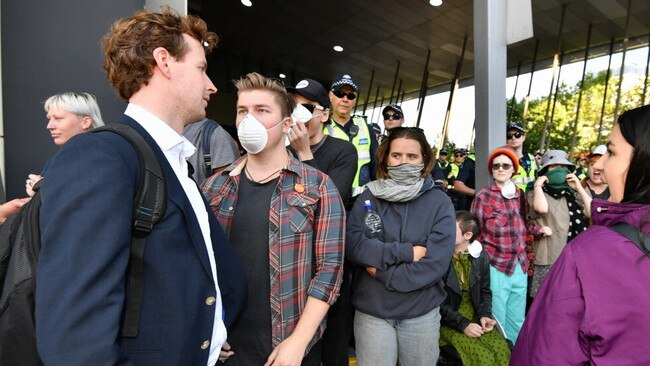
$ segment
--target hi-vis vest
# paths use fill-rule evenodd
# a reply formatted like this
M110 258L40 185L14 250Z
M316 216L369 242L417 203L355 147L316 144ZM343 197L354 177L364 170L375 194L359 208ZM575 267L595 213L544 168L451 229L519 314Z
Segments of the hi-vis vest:
M360 117L353 117L352 120L355 125L359 127L359 133L351 139L335 121L331 117L329 122L322 131L326 134L341 139L350 141L356 148L358 155L358 162L357 171L352 186L352 198L358 195L363 191L363 187L367 182L359 182L361 168L362 166L370 163L370 131L364 119Z
M535 174L537 170L537 166L534 157L528 153L528 157L530 162L530 167L527 172L522 163L520 158L519 170L513 175L512 180L516 185L524 191L526 191L527 185L535 180Z
M455 163L450 163L450 166L451 168L447 178L450 179L453 177L455 179L458 175L460 168L460 166Z

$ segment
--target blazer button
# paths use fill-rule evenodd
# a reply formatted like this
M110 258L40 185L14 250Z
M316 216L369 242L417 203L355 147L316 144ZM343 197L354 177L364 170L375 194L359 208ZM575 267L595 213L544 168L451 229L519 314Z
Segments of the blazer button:
M205 301L206 305L210 306L215 304L216 300L216 298L212 296L211 296L207 298L206 299Z
M208 349L210 345L210 341L207 340L205 341L201 344L201 349L204 350Z

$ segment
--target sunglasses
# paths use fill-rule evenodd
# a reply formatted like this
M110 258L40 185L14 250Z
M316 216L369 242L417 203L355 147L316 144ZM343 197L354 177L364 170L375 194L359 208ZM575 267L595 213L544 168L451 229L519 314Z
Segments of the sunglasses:
M515 132L517 133L507 134L507 139L509 140L515 138L521 138L524 134L520 132Z
M345 97L346 95L349 100L354 100L357 96L355 93L351 92L347 93L339 90L340 91L332 91L332 92L337 98L341 99Z
M458 153L454 154L454 157L462 157L465 155L462 153Z
M492 170L498 170L500 169L505 170L509 170L509 169L514 166L512 164L504 163L493 163L492 166Z
M324 110L324 107L319 105L310 104L306 103L300 104L304 107L312 114L313 114L315 109L322 111Z
M401 114L397 113L393 114L384 114L383 116L384 120L398 120L402 118Z

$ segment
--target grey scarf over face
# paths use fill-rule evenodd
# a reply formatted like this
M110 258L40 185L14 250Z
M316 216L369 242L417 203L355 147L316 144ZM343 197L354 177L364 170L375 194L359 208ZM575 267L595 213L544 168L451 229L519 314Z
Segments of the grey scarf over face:
M424 164L410 164L406 163L387 168L390 179L379 179L366 184L366 188L370 190L375 197L391 202L406 202L420 196L427 189L423 189L423 185L425 181L421 176Z

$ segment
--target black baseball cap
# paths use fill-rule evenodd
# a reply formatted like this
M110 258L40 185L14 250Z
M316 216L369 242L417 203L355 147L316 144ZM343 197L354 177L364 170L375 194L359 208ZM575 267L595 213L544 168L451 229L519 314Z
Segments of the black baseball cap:
M325 108L330 108L330 101L326 90L323 85L313 79L305 78L298 82L295 87L290 87L286 90L291 93L297 93L310 100L315 101Z
M404 116L403 110L402 110L401 106L400 106L396 104L392 104L387 106L382 110L382 115L387 114L385 113L389 110L392 110L403 118Z
M507 131L514 129L521 131L523 133L525 133L525 130L521 123L517 122L510 122L507 127Z

